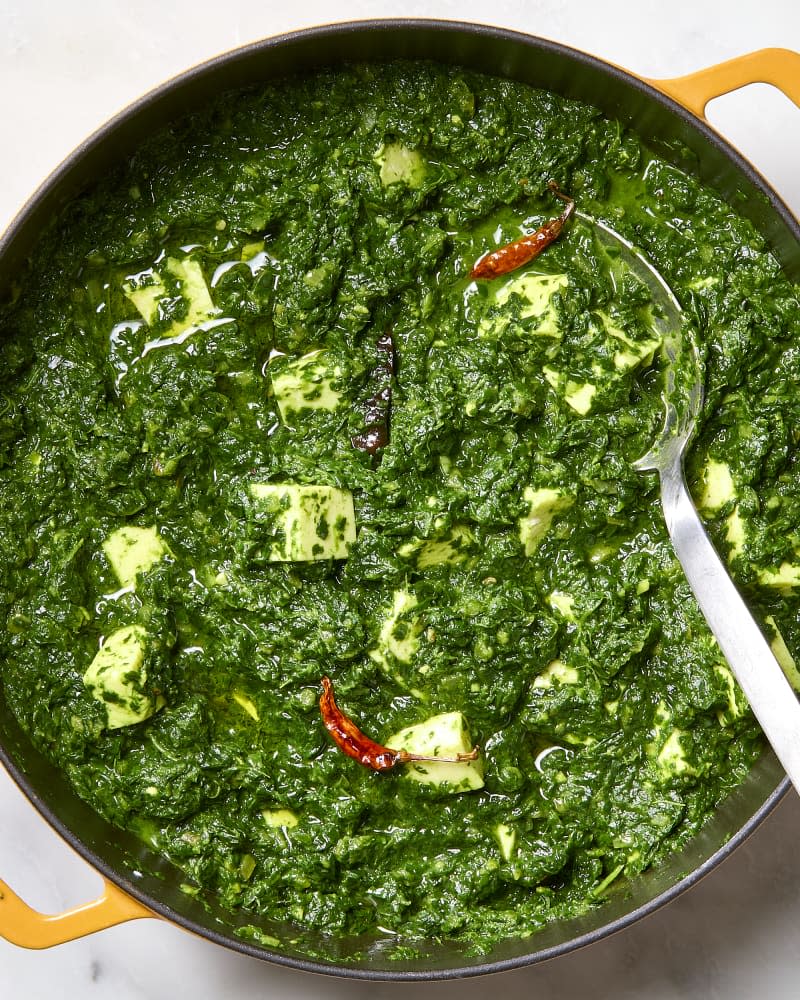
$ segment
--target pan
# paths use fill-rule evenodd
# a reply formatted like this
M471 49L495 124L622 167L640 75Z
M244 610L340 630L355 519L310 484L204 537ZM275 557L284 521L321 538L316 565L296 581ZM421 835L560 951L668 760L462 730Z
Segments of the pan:
M0 239L0 296L10 287L45 225L65 204L156 129L225 90L354 61L383 61L397 58L432 59L515 80L593 104L610 117L621 120L662 151L680 145L694 153L697 177L731 200L765 237L790 278L800 280L800 225L770 186L708 123L704 110L711 99L754 82L775 85L800 107L800 54L778 48L757 51L678 79L648 81L603 60L544 39L480 25L422 20L381 20L338 24L279 36L231 52L189 70L140 99L86 140L42 185ZM331 940L301 929L259 925L258 942L242 929L258 920L251 914L234 914L181 892L182 874L135 837L110 826L75 795L64 777L37 753L7 707L0 684L0 760L39 813L105 880L101 896L63 914L41 914L26 904L5 881L0 881L0 936L27 948L48 948L132 919L161 918L246 955L308 971L372 980L435 980L477 975L524 966L562 955L627 927L697 883L747 838L777 805L789 785L771 751L765 751L742 784L722 804L697 837L659 867L638 877L604 906L575 919L551 924L533 938L504 940L487 955L473 956L455 942L431 942L420 958L398 961L387 956L388 942L379 936ZM266 942L276 939L293 941L278 947Z

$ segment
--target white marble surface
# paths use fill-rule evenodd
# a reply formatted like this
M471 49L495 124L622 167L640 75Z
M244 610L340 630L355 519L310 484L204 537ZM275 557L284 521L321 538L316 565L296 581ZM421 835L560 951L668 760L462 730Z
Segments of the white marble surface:
M209 2L205 0L0 0L0 230L58 161L114 111L169 76L211 55L270 34L334 20L402 15L482 21L543 35L584 49L648 76L674 76L765 45L781 45L800 50L800 7L795 0L767 0L747 5L721 0L637 0L530 0L390 2L295 0L294 4ZM234 954L158 921L138 921L47 952L29 952L0 941L0 997L116 1000L194 998L381 998L413 990L415 996L472 1000L501 987L510 1000L524 997L670 1000L674 998L795 1000L800 994L800 860L800 803L794 793L743 848L688 895L629 930L571 956L535 968L505 974L501 980L422 985L346 983L280 969ZM54 835L4 773L0 772L0 874L33 904L50 913L94 896L100 879ZM712 104L710 119L755 162L800 215L800 111L770 87L757 86Z

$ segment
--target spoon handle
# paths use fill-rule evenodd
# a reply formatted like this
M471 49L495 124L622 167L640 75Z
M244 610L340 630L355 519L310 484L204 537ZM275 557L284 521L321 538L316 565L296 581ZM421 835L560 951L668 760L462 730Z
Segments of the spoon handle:
M795 788L800 792L800 701L784 674L763 634L734 585L725 566L713 546L688 491L680 461L670 461L660 468L662 505L669 534L675 551L703 614L765 735Z

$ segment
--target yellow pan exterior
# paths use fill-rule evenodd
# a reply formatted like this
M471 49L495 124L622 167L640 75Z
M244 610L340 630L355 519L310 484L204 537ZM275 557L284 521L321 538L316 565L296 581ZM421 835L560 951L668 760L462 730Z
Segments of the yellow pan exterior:
M0 880L0 936L14 944L33 949L42 949L61 944L133 919L155 915L110 882L105 879L103 893L97 898L85 904L56 915L43 914L33 909L11 890L6 883Z
M92 901L59 914L42 914L29 906L0 879L0 937L20 946L35 949L40 949L62 944L130 920L157 916L106 879L103 894ZM647 83L673 99L699 118L704 119L706 106L713 99L750 84L761 82L776 86L800 108L800 54L783 48L767 48L744 55L682 77L664 80L644 79Z
M645 79L646 82L675 100L698 117L705 120L705 107L713 99L750 84L759 83L771 84L780 90L800 108L800 53L781 48L765 48L715 65L681 77L663 80Z

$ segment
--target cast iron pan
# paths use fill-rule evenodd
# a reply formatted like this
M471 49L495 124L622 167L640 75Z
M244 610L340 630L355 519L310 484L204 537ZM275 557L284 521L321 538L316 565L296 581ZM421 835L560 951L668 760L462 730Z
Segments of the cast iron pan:
M776 84L800 104L800 56L783 50L765 50L680 80L651 84L596 58L543 39L493 28L452 22L393 20L341 24L288 34L242 48L198 66L155 90L122 112L76 149L35 194L0 241L0 299L7 294L39 235L58 210L156 129L225 90L345 62L399 58L432 59L514 79L587 102L630 125L663 155L710 184L756 224L793 280L800 280L800 226L775 193L742 157L709 128L702 114L707 99L739 86L762 80ZM32 910L0 881L0 935L27 947L47 947L129 919L158 916L244 954L300 969L363 979L420 980L454 978L510 969L562 955L628 926L696 883L741 844L776 805L789 786L772 754L766 751L743 783L722 805L697 838L660 867L633 880L601 908L579 918L552 924L532 938L507 940L477 959L455 942L430 943L417 961L394 961L386 954L393 942L383 937L328 939L314 932L221 910L212 899L192 898L179 889L184 876L139 840L110 826L74 795L65 778L35 751L11 714L0 689L0 759L41 815L104 877L106 887L102 897L69 913L46 917ZM262 936L291 944L262 944L241 928L254 924Z

